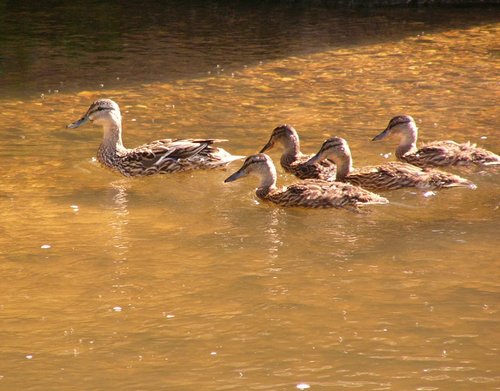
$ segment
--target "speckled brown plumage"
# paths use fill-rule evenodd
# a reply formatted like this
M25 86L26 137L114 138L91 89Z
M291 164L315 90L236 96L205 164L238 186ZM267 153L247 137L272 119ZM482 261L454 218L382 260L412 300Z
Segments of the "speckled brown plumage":
M332 182L314 179L309 179L281 188L276 188L276 169L271 159L265 153L248 156L241 168L225 180L225 182L230 182L251 174L256 175L260 177L260 184L256 191L256 195L262 200L269 201L281 206L288 207L325 208L335 208L348 207L355 208L362 205L371 204L383 204L388 203L387 199L364 189L346 183Z
M396 157L400 160L421 167L467 166L472 165L487 166L500 165L500 156L494 153L469 142L465 143L459 143L447 140L430 142L418 149L416 145L418 136L418 129L412 117L407 115L400 115L392 118L385 130L373 138L373 140L379 140L391 135L400 137L400 143L396 150Z
M393 190L402 188L413 187L424 189L435 189L453 187L463 187L476 188L473 183L457 175L452 174L434 169L423 169L407 163L395 162L386 163L376 166L368 166L357 169L352 167L352 159L350 149L346 141L339 137L332 137L324 142L319 152L311 160L313 163L317 161L328 157L337 164L337 181L347 182L371 190Z
M156 174L172 173L196 169L209 169L222 167L234 160L242 158L241 156L233 156L223 149L212 145L217 142L227 141L216 139L164 139L151 142L132 149L125 148L122 142L121 115L118 105L110 99L100 99L92 103L85 115L79 120L67 126L74 129L90 120L103 126L104 132L103 140L98 149L97 155L98 161L107 167L117 171L126 176L146 176Z
M298 134L292 126L285 124L279 126L274 129L267 144L261 149L260 153L267 151L274 147L276 143L280 143L283 147L283 153L280 159L280 163L285 171L292 174L301 179L312 179L333 180L335 173L335 165L328 160L323 161L317 164L304 164L310 159L311 155L305 155L300 150L300 142Z

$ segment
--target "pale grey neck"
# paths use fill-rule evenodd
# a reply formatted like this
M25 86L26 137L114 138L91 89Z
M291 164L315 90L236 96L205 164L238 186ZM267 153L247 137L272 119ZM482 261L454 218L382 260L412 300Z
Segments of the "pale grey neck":
M277 174L275 168L267 165L267 169L263 170L259 173L260 177L260 182L259 186L256 191L257 196L261 198L265 198L269 192L276 189Z
M345 180L345 179L350 173L353 169L353 163L351 155L346 155L342 156L337 156L329 158L332 159L336 165L337 166L336 175L336 180L341 181Z
M104 130L103 141L102 139L101 149L109 153L113 153L122 152L126 150L123 144L122 139L122 135L121 124L115 121L107 123L103 126Z
M401 134L400 144L398 146L396 150L396 157L400 158L408 153L417 152L417 146L416 146L418 134L418 129L414 123L410 123L406 129Z
M299 140L297 136L293 134L292 134L287 137L283 138L282 141L284 148L284 152L282 156L282 159L286 159L287 161L291 160L293 161L297 159L300 153L300 144Z

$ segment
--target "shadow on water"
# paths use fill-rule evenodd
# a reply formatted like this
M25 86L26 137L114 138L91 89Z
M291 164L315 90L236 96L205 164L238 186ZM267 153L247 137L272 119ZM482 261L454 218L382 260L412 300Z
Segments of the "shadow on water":
M351 9L334 7L314 2L289 2L209 1L167 2L145 1L82 2L58 1L47 2L27 1L14 2L0 0L0 87L5 96L24 97L55 90L68 91L106 87L115 88L156 81L164 82L214 73L230 72L259 62L332 48L395 40L411 35L488 23L497 20L496 13L487 8L477 9L472 13L462 9L448 8L401 8Z

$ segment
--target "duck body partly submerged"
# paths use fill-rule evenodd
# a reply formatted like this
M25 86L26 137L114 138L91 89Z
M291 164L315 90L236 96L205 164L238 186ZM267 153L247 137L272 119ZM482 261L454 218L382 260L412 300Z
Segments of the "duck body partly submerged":
M103 140L97 151L97 158L100 163L109 168L117 171L126 176L146 176L157 174L173 173L198 169L208 169L224 167L232 161L239 159L243 156L235 156L212 144L219 142L226 141L217 139L164 139L151 142L132 149L124 147L122 140L122 125L120 109L116 103L109 99L100 99L92 103L87 112L81 119L69 125L68 128L75 128L89 121L102 125L104 132Z
M338 137L332 137L324 142L320 150L311 160L312 164L328 157L337 164L337 170L336 181L347 182L371 190L394 190L404 188L413 187L423 189L435 189L453 187L464 187L475 188L474 184L468 180L457 175L452 174L434 169L423 169L407 163L395 162L390 162L375 166L370 166L359 168L353 168L351 152L345 139Z
M459 143L449 140L429 142L416 151L408 152L401 154L396 154L397 158L400 160L419 167L434 167L457 166L466 166L477 165L481 166L500 165L500 156L483 148L478 147L470 142L464 143Z
M248 175L253 174L260 177L260 184L256 191L257 197L262 200L271 202L278 205L285 207L328 208L336 208L347 207L356 208L362 205L375 204L384 204L389 203L387 199L369 191L347 183L342 183L313 179L309 179L287 186L280 188L276 187L276 180L277 176L275 167L269 156L261 153L247 157L243 165L240 169L225 180L225 182L231 182Z
M469 142L465 143L459 143L449 140L429 142L420 148L416 146L418 135L418 129L414 120L410 115L400 115L392 118L385 130L373 138L373 141L379 140L392 135L399 136L400 142L396 150L396 157L400 160L413 165L421 167L469 166L474 165L483 166L500 165L500 156L483 148L478 147L474 144Z
M298 134L294 127L286 124L278 126L274 129L267 144L261 149L260 153L264 153L274 147L277 142L283 145L283 152L279 163L286 172L294 175L300 179L311 179L332 180L335 176L335 166L330 160L325 160L316 164L306 164L312 155L303 154L300 150L300 142Z

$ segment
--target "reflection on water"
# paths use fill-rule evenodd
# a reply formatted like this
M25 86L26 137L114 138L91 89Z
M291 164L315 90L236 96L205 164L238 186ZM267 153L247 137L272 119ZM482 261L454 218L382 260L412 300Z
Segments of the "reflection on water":
M493 97L498 91L494 54L500 27L489 10L375 10L363 13L300 5L222 5L214 3L141 7L123 3L93 3L93 18L77 4L54 4L52 11L28 2L5 5L0 0L0 65L1 77L0 144L0 249L2 345L0 349L0 389L178 389L291 390L304 383L313 388L458 390L499 388L497 248L499 171L482 169L454 170L476 181L478 190L456 189L425 197L421 191L407 190L386 193L392 204L361 214L340 210L281 209L256 200L252 179L227 186L222 182L233 169L129 179L122 178L92 161L103 133L97 126L68 131L64 126L82 114L92 100L103 95L118 100L124 115L124 143L130 147L163 137L212 137L230 140L223 146L235 154L251 154L264 144L274 126L287 121L299 130L303 152L314 152L327 136L338 135L348 139L357 165L377 164L395 149L391 143L371 143L392 116L406 111L417 119L423 141L437 139L471 140L498 152L500 136L492 124L499 113ZM296 180L280 170L278 181L281 186ZM280 152L270 151L276 161Z
M128 202L127 195L127 190L131 187L131 182L126 179L122 179L109 183L112 189L114 194L112 198L113 203L112 208L114 216L110 223L112 235L110 242L110 247L115 248L117 252L117 255L120 261L126 261L126 255L128 251L129 242L127 230L128 218L129 213L127 207Z

